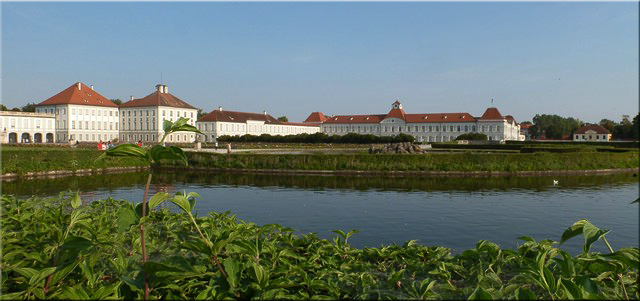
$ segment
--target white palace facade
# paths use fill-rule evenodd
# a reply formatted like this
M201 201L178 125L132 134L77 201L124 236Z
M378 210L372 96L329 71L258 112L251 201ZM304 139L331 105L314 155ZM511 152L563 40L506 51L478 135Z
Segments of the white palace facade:
M158 143L163 135L163 120L175 121L182 117L189 118L189 124L197 127L204 135L187 132L172 133L165 141L169 143L191 143L195 141L214 142L221 136L239 136L247 134L294 135L304 133L311 134L321 132L331 135L341 135L352 133L391 136L402 133L414 136L418 142L448 142L465 133L485 133L490 141L525 140L520 131L520 126L512 116L501 114L497 108L489 107L480 118L467 113L446 113L406 114L400 101L395 101L387 114L325 116L322 112L313 112L303 123L283 122L266 113L253 113L230 111L219 108L198 119L198 109L168 92L167 85L157 85L154 92L142 98L131 100L118 106L84 83L77 82L55 95L37 104L35 113L5 111L0 115L1 143L42 143L93 142L115 140L126 143L145 142Z
M320 131L320 127L318 124L304 123L282 122L265 112L261 113L257 113L237 112L224 110L221 107L200 118L197 123L197 127L205 135L201 135L200 140L206 142L215 142L217 138L224 135L233 136L241 136L246 134L257 135L265 134L276 135L293 135L305 133L312 134Z
M0 111L0 129L3 129L0 133L0 143L54 143L56 135L55 120L55 115L51 113L16 112L12 111Z
M134 99L132 96L130 101L123 103L120 107L121 120L120 141L128 143L134 143L138 141L158 143L164 135L163 126L164 120L176 121L182 117L189 118L188 124L196 126L197 109L179 98L169 93L167 85L156 85L156 91L142 98ZM178 132L170 134L164 142L173 143L190 143L195 141L195 135L193 132Z
M341 115L326 117L320 112L313 112L304 123L320 124L322 132L332 135L342 135L350 133L369 134L380 136L392 136L402 133L414 136L417 142L445 142L454 141L459 135L469 133L481 133L486 135L490 141L525 140L520 133L520 126L511 115L503 116L497 108L492 107L487 109L481 117L475 117L468 113L440 113L418 114L406 114L400 101L395 101L387 114L357 115Z
M94 90L92 86L88 86L80 82L77 82L59 93L36 105L36 113L55 114L55 142L61 143L71 141L78 141L82 142L93 141L107 141L118 137L118 117L119 111L118 106Z

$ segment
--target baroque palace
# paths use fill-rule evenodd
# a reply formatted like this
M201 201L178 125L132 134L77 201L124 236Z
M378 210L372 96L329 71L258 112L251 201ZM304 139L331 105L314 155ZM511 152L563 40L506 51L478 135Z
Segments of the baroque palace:
M488 108L481 117L475 117L468 113L442 113L406 114L400 101L394 101L388 114L326 116L321 112L314 112L302 123L281 121L266 113L255 113L228 111L219 107L197 120L198 109L181 99L169 93L167 85L156 85L155 91L142 98L133 98L119 106L83 83L77 82L53 96L37 104L35 113L4 111L0 112L0 142L5 143L55 143L112 141L158 143L163 134L162 127L164 120L175 121L182 117L189 118L189 124L196 126L204 135L198 135L188 132L172 133L166 141L172 143L189 143L197 140L211 142L224 135L266 134L279 135L311 134L321 132L331 135L341 135L352 133L390 136L402 133L414 136L418 142L444 142L453 141L459 135L467 133L484 133L491 141L524 140L520 132L520 126L512 116L501 114L497 108Z

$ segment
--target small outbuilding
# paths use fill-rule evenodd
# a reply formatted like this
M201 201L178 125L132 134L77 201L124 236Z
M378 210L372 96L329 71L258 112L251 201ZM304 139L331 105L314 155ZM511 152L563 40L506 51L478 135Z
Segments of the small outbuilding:
M610 141L611 137L611 133L603 127L599 125L584 125L574 132L573 139L575 141Z

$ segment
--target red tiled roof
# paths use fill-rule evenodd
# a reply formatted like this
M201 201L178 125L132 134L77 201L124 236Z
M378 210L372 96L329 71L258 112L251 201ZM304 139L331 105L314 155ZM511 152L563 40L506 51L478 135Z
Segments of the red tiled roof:
M405 111L402 109L391 109L387 114L384 119L389 118L397 118L405 120ZM396 103L399 103L397 100Z
M598 134L610 134L610 132L605 128L599 125L585 125L576 130L575 134L584 134L587 132L585 131L591 130L595 131Z
M430 114L407 114L405 119L407 123L435 123L458 122L475 122L476 120L473 116L468 113L434 113Z
M483 115L478 119L483 120L489 120L504 119L506 118L502 116L498 109L494 107L489 107L491 108L487 108Z
M327 120L328 118L321 112L312 112L304 122L305 123L321 123Z
M232 122L243 123L249 120L259 121L263 121L267 124L281 124L281 122L275 118L268 114L267 114L241 112L215 110L197 120L200 122Z
M180 99L169 93L163 93L159 91L156 91L142 98L134 99L122 104L120 107L136 107L159 106L176 107L180 108L197 109L184 101Z
M319 124L302 123L294 122L279 122L284 125L299 126L317 127L319 127Z
M520 124L520 128L523 129L528 129L533 125L528 123L522 123L524 124Z
M468 113L435 113L431 114L405 114L404 122L411 123L437 123L460 122L475 122L476 120L473 116ZM325 123L330 124L366 123L378 123L389 116L387 115L340 115L328 119Z
M332 117L327 119L324 123L331 124L354 123L378 123L384 119L387 115L381 114L383 115L377 114L379 115L340 115Z
M57 94L37 104L36 106L40 106L64 104L87 105L93 106L118 107L118 106L94 90L82 83L75 83ZM80 85L81 89L78 89L78 85Z

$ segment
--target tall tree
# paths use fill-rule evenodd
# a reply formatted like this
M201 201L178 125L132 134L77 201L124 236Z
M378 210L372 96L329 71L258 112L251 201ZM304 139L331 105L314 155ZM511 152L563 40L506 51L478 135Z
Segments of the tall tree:
M118 99L110 99L111 102L119 106L120 105L123 103L122 100Z
M22 107L21 111L24 112L35 112L35 104L33 103L28 103L28 104Z
M278 120L284 122L288 122L288 118L285 116L281 116L277 118Z
M632 123L632 127L631 138L635 139L636 140L640 139L640 113L638 113L633 119Z
M198 109L197 115L197 119L199 119L208 114L201 109Z
M599 125L603 127L609 131L611 133L613 133L615 128L616 124L614 121L607 119L602 119L599 123Z
M3 111L9 111L9 110L4 104L0 104L0 110Z
M530 128L529 131L533 138L539 138L543 137L550 139L561 139L565 135L571 135L581 126L582 122L578 119L570 117L565 118L558 115L536 114L533 120L533 124Z

